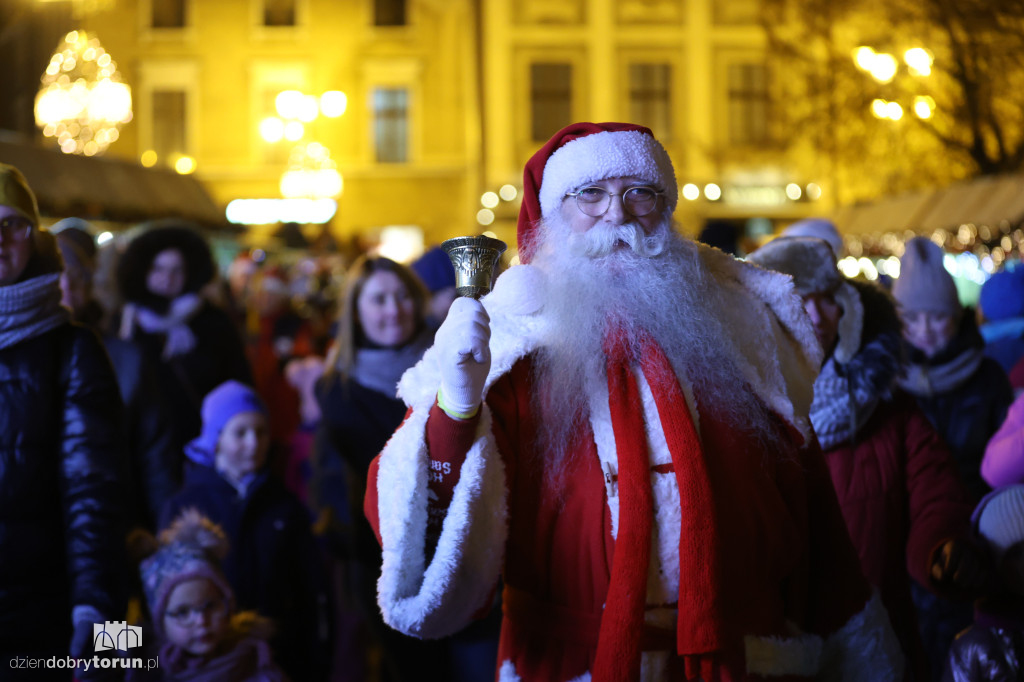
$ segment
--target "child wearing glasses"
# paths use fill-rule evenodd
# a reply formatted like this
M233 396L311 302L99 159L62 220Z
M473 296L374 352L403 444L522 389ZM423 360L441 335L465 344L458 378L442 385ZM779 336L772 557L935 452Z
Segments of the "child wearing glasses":
M230 379L216 387L203 399L201 434L187 445L184 452L189 461L182 490L170 499L161 514L160 527L164 527L186 509L195 508L223 529L232 547L221 567L241 609L252 609L272 620L276 632L271 641L276 660L292 679L314 682L325 679L329 667L327 587L319 551L312 536L310 511L271 473L268 463L269 435L267 407L252 387Z
M149 653L147 660L158 658L158 666L150 670L131 669L126 681L168 680L197 682L226 680L260 682L277 682L289 679L273 662L268 639L270 632L269 622L253 612L235 613L233 592L220 568L220 562L228 551L228 543L222 529L193 508L182 513L171 526L162 532L154 552L140 563L141 580L153 623L143 631L143 645Z

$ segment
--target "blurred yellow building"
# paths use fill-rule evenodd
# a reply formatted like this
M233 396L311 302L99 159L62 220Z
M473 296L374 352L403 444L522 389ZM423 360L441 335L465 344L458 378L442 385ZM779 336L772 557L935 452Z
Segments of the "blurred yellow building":
M194 172L222 206L239 199L281 198L284 173L303 164L338 171L342 188L329 228L340 240L393 241L414 251L452 236L490 230L513 246L522 165L550 134L574 120L626 120L650 126L670 151L682 189L679 216L683 230L695 235L710 218L763 232L776 223L823 213L829 205L828 187L813 162L787 159L774 141L764 40L754 0L116 0L79 14L78 27L97 35L132 89L134 117L106 154ZM322 94L344 93L345 113L332 117L329 104ZM280 112L279 93L291 91L293 111ZM309 175L297 192L316 193ZM268 227L249 227L257 239Z

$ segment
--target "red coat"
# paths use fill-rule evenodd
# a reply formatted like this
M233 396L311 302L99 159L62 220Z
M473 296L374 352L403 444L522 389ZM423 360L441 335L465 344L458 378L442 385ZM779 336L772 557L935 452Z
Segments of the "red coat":
M911 576L926 588L935 589L929 574L935 550L949 538L967 536L972 506L958 476L955 463L935 430L909 397L900 393L893 402L882 403L853 439L826 452L825 457L853 543L857 549L865 575L879 590L894 627L913 668L920 670L924 660L910 590Z
M768 453L759 443L731 428L728 422L707 410L701 412L701 437L705 449L718 454L720 467L749 472L741 500L729 500L718 510L723 524L721 533L734 539L722 581L733 595L732 660L765 673L787 673L794 679L811 679L817 672L813 650L859 615L870 612L868 586L860 573L818 448L799 448L800 435L783 427L779 434L782 449ZM503 548L504 618L499 653L503 681L511 670L522 680L569 681L587 673L593 663L602 608L607 593L615 543L606 486L593 434L586 435L569 456L565 478L574 484L556 492L529 447L536 433L532 412L529 362L521 361L492 387L487 397L493 435L504 464L508 505L507 539ZM459 471L480 424L451 420L435 405L426 424L426 441L435 470ZM379 530L378 462L371 467L365 510L373 526ZM673 650L673 633L650 629L640 635L648 649ZM772 638L787 640L789 645L773 647ZM664 679L683 679L678 672ZM679 659L669 659L670 672ZM881 668L882 679L893 670ZM762 679L757 674L737 679Z
M530 364L533 351L544 343L544 317L531 302L544 299L521 290L537 283L528 265L507 270L485 302L491 322L491 369L484 403L477 418L463 423L449 418L434 404L440 375L439 349L433 348L402 380L398 391L412 409L370 468L365 510L381 541L383 562L377 597L386 623L403 632L423 638L443 637L464 627L491 600L500 575L506 586L499 663L499 679L550 682L589 679L615 550L618 498L615 482L601 468L616 465L615 442L598 397L591 400L591 426L571 443L560 488L547 477L536 450ZM803 446L811 431L806 415L812 378L801 372L820 366L820 356L802 355L793 346L813 337L800 303L781 276L749 268L709 250L712 272L734 296L729 312L745 324L735 362L767 414L774 437L751 437L695 396L701 442L713 489L733 492L727 499L713 497L720 575L716 576L724 631L719 657L733 667L721 679L817 679L826 670L834 680L897 680L902 674L902 656L883 609L862 576L819 449ZM647 595L647 625L642 632L616 632L616 637L636 637L643 643L647 679L678 680L674 603L664 577L674 570L679 582L682 506L671 463L657 442L656 408L642 389L656 520ZM651 619L668 615L655 629ZM769 292L759 300L752 292Z

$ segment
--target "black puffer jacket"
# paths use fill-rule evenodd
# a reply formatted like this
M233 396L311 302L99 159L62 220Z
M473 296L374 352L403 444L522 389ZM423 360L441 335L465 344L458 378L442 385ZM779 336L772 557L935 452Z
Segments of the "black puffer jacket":
M90 605L111 618L123 613L119 591L122 582L123 514L119 473L121 401L114 375L99 339L91 330L66 322L55 329L0 350L0 649L11 651L36 651L68 646L73 605Z

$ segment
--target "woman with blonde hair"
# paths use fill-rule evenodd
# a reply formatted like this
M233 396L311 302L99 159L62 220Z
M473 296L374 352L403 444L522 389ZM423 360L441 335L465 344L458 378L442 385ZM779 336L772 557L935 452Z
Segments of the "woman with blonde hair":
M373 645L382 649L381 680L392 681L410 679L403 666L415 665L422 672L440 663L432 655L439 647L397 633L384 625L375 603L375 585L381 562L380 548L361 510L369 464L405 416L405 405L396 395L398 381L406 370L416 363L433 341L433 330L425 322L427 291L410 268L386 258L362 256L349 268L335 343L326 360L326 371L315 388L321 414L311 458L310 505L319 515L318 530L324 533L346 576L340 601L350 603ZM348 658L346 668L354 662Z

